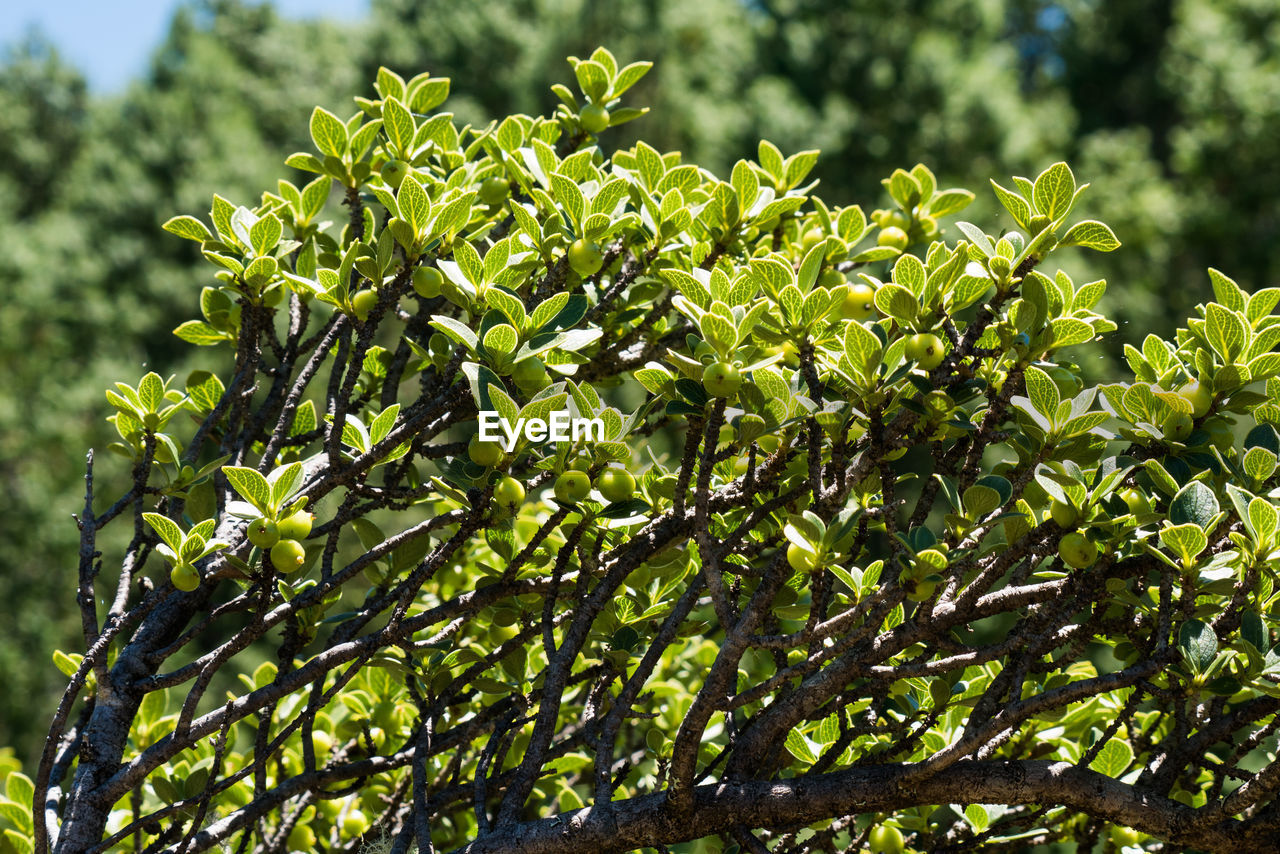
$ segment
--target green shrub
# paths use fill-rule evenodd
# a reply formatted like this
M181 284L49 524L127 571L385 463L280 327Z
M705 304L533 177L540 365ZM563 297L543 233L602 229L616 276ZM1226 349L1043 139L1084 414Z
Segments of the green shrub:
M1216 296L1173 340L1128 349L1133 380L1083 388L1070 349L1115 330L1094 308L1106 285L1077 283L1048 267L1052 253L1119 246L1106 225L1071 215L1083 189L1064 163L993 189L1017 228L948 221L974 198L964 189L940 189L930 171L896 170L884 183L893 206L870 213L830 205L806 182L817 152L787 156L764 141L726 180L642 143L606 158L595 135L644 114L621 97L649 65L620 67L604 49L573 63L579 88L548 119L516 115L482 128L458 127L441 111L450 82L381 70L371 98L350 119L317 108L310 124L316 150L286 161L317 176L301 187L284 180L247 208L215 196L209 222L178 216L165 225L200 244L218 283L200 294L201 316L175 333L186 342L235 350L182 382L148 375L107 392L134 486L112 504L89 497L82 517L79 592L87 652L56 658L70 677L35 783L37 817L57 816L57 852L151 844L152 850L355 850L360 839L402 852L1014 847L1111 835L1113 846L1147 839L1222 852L1270 838L1275 774L1257 771L1272 748L1280 657L1271 649L1280 417L1279 289L1251 295L1211 270ZM134 527L125 553L96 554L96 534L113 522ZM325 221L334 184L340 188L345 222ZM499 418L505 429L477 442L485 419ZM36 820L36 849L53 822Z

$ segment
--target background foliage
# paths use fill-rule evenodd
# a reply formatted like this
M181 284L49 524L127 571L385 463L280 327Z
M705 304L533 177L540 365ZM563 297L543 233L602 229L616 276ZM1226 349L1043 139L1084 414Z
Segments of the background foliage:
M721 0L690 6L671 0L629 3L376 0L365 23L346 27L281 20L270 9L237 2L201 2L178 14L147 75L121 96L92 100L73 65L37 41L12 48L0 74L0 280L0 355L7 372L0 389L0 471L7 501L0 523L4 554L0 583L9 629L0 664L8 690L0 700L0 740L28 759L43 738L41 716L62 678L46 657L50 646L72 644L77 622L61 595L73 573L75 541L68 515L80 505L83 446L104 447L114 431L103 419L102 387L144 365L183 376L182 344L170 335L207 273L193 246L169 239L158 227L174 210L201 210L215 190L244 204L276 174L283 156L302 147L311 104L346 109L378 65L453 77L451 107L463 121L550 109L549 83L567 76L563 57L606 43L623 62L642 57L658 61L635 95L662 117L625 126L610 143L626 147L636 134L721 172L766 136L787 150L819 146L823 196L837 203L863 198L894 165L922 161L936 165L943 186L977 175L1035 174L1054 159L1069 159L1081 175L1105 177L1090 196L1090 212L1113 226L1128 251L1088 259L1093 268L1072 274L1107 277L1112 287L1100 309L1121 323L1104 359L1153 328L1165 335L1210 293L1203 267L1223 263L1250 289L1273 283L1280 259L1275 240L1280 106L1275 100L1280 12L1266 0L1135 0L1131 3L982 1L901 3L855 0L836 12L820 0L744 3Z

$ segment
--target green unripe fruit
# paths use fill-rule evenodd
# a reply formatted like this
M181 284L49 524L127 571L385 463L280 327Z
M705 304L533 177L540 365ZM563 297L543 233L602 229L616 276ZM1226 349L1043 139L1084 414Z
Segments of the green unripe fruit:
M902 854L905 848L904 838L898 828L886 825L879 825L871 830L868 841L873 852L880 854Z
M1064 563L1074 568L1081 569L1091 566L1096 561L1098 554L1097 545L1077 531L1063 537L1059 544L1058 552Z
M580 123L584 129L593 134L597 134L608 128L610 120L609 111L603 106L597 103L590 103L583 108L579 115Z
M740 387L742 382L740 373L737 367L730 363L722 361L717 361L705 367L703 374L703 384L707 391L712 397L721 398L727 398L736 394Z
M258 548L269 549L280 540L277 523L264 517L260 517L249 524L247 534L249 541Z
M512 476L502 476L494 486L493 497L501 510L505 513L514 512L524 500L525 496L524 486Z
M818 284L825 288L834 288L845 283L846 279L845 275L836 269L830 268L823 271L818 280Z
M170 579L174 587L181 591L188 592L194 591L200 584L201 577L198 571L191 565L187 563L179 563L170 570Z
M652 487L652 492L659 497L669 499L673 499L678 482L678 477L672 473L661 477L654 481Z
M1208 434L1210 444L1224 454L1228 453L1235 445L1235 436L1230 424L1225 418L1215 417L1202 425Z
M609 466L598 475L595 486L609 503L616 503L632 499L636 486L636 480L632 474L619 466Z
M884 247L889 247L901 250L905 250L909 242L909 238L906 232L902 229L895 226L882 229L877 239L877 245Z
M507 181L498 177L489 177L482 182L479 191L479 198L485 205L494 206L502 204L507 198L509 191L509 185Z
M936 591L938 583L933 577L926 577L915 581L908 586L907 595L908 599L915 602L922 602L926 601L932 597Z
M794 543L789 543L786 554L787 559L792 569L798 572L812 573L819 567L820 558L816 551L802 548Z
M143 417L143 426L149 431L154 431L160 427L160 419L158 413L152 412L148 412Z
M1147 501L1142 492L1134 488L1126 488L1120 491L1119 496L1125 503L1130 513L1137 515L1145 512L1149 509Z
M806 252L814 246L826 239L825 235L821 229L817 227L812 227L805 232L802 237L802 249Z
M357 809L353 809L348 811L342 821L342 830L343 838L350 839L358 838L361 835L371 826L363 811Z
M440 296L443 283L443 274L435 267L420 266L414 270L412 281L415 292L420 296L426 298L434 298Z
M579 503L587 497L591 488L590 478L583 472L570 470L565 472L558 476L554 486L554 494L556 499L562 503L573 504Z
M283 574L290 574L301 568L306 558L305 550L301 543L292 539L282 539L273 546L270 551L270 561L277 571Z
M866 284L856 284L849 287L842 303L842 317L860 322L874 318L877 314L874 302L875 289Z
M428 343L429 350L433 356L441 357L445 357L449 356L454 345L452 341L445 335L437 332L432 334Z
M929 688L930 698L935 709L944 707L949 700L952 694L951 686L947 683L945 679L940 677L936 677L929 682Z
M494 442L481 441L478 435L471 438L468 444L468 455L472 462L483 467L488 468L496 465L503 459L504 453L499 445Z
M1141 837L1139 832L1130 828L1116 825L1112 827L1109 834L1112 842L1118 847L1122 848L1139 844Z
M368 318L370 312L376 305L378 301L378 296L376 292L370 289L365 289L357 292L352 298L352 306L353 312L358 319L363 322Z
M1050 509L1050 515L1054 522L1066 529L1070 529L1075 527L1079 519L1079 513L1075 506L1053 499Z
M317 838L313 830L306 824L300 822L291 829L286 842L289 851L296 851L315 850Z
M277 530L280 538L298 540L304 539L310 534L314 519L314 515L310 511L300 510L277 523Z
M907 339L905 351L907 357L918 364L918 366L927 371L937 368L943 361L945 354L943 341L936 334L930 333L917 333Z
M550 385L551 381L544 363L538 357L531 357L518 362L513 369L513 380L519 388L527 393L535 393Z
M1180 442L1188 438L1193 431L1194 425L1190 416L1184 413L1174 412L1167 417L1162 425L1162 430L1166 438L1170 440Z
M400 160L388 160L381 168L379 173L383 181L393 188L399 188L409 171L408 164Z
M579 238L572 243L568 250L568 257L571 268L580 276L585 278L593 275L599 271L603 265L604 254L599 245L594 242Z
M1206 415L1214 400L1212 392L1201 383L1193 381L1186 384L1179 388L1176 392L1192 406L1192 419L1198 419Z

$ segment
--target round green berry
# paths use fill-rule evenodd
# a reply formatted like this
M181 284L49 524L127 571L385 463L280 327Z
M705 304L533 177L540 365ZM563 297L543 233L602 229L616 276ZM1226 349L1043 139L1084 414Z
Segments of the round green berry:
M846 319L861 322L874 318L877 314L874 302L875 292L874 288L866 284L855 284L848 288L842 303L842 317Z
M509 192L509 185L507 181L499 177L489 177L480 184L479 195L481 202L488 206L496 206L501 204L507 199Z
M440 296L443 283L443 276L439 269L434 267L420 266L414 270L412 281L415 292L420 296L426 298L434 298Z
M905 351L907 357L918 364L923 370L930 371L938 367L943 361L945 354L943 341L934 333L917 333L907 339Z
M882 247L888 247L900 250L905 250L909 242L909 238L906 232L902 229L895 226L891 226L886 228L882 229L877 239L877 244Z
M468 455L472 462L486 468L496 466L503 458L504 454L500 445L494 442L482 441L478 435L471 438L468 444Z
M554 494L556 499L562 503L571 504L577 504L587 497L591 488L591 483L587 474L579 471L570 470L559 475L554 486Z
M1184 398L1192 407L1192 418L1197 419L1206 415L1214 400L1212 391L1199 382L1194 381L1181 386L1177 391L1178 395Z
M404 161L394 159L386 162L381 168L379 173L383 181L393 188L399 188L409 171L409 166Z
M514 367L512 376L517 387L529 394L535 393L550 385L551 381L544 363L537 357L529 357L517 363Z
M732 397L740 388L742 381L738 368L729 362L718 361L704 367L703 384L707 391L712 397L721 398Z
M352 310L356 317L362 322L367 320L370 313L377 304L378 300L378 295L373 289L364 289L357 292L352 298Z
M282 539L273 546L270 551L271 562L277 571L283 574L293 573L301 568L306 558L305 549L301 543L292 539Z
M492 497L504 513L513 513L525 499L525 487L517 480L510 476L503 476L495 484Z
M898 828L887 825L879 825L871 830L868 841L873 852L880 854L902 854L905 848L905 843L902 834Z
M596 103L589 103L580 111L579 118L582 127L590 133L597 134L608 128L610 120L610 113L603 105Z
M277 523L277 532L281 539L303 540L310 534L314 520L314 516L310 511L300 510L282 520Z
M608 502L615 503L629 500L634 493L636 486L636 480L632 474L619 466L611 466L606 468L597 476L596 487Z
M572 243L568 250L568 257L571 268L580 276L585 278L593 275L599 271L603 265L604 253L597 243L580 238Z
M188 592L194 591L199 585L201 577L198 571L191 564L183 562L176 565L170 570L170 579L174 587L181 591Z
M275 545L280 540L277 523L264 517L260 517L250 523L247 530L248 539L253 545L259 548L268 549Z
M1089 567L1096 561L1098 554L1097 545L1077 531L1064 536L1060 542L1058 552L1065 564L1078 569Z
M1050 515L1054 522L1066 529L1071 529L1075 527L1079 519L1079 512L1073 505L1053 499L1050 509Z

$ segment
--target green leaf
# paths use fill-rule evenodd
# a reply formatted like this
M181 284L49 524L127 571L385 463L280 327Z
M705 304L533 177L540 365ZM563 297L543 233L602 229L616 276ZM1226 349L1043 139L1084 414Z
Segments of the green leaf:
M1230 310L1216 303L1210 303L1206 310L1205 335L1209 343L1224 360L1229 363L1242 351L1246 343L1247 328L1242 317Z
M313 111L310 122L310 130L313 141L319 151L326 155L341 158L347 153L348 135L344 123L333 114L317 106Z
M430 199L418 180L412 175L405 175L397 194L397 202L400 208L401 218L408 223L418 237L422 237L430 218Z
M504 323L499 323L488 330L485 334L483 345L486 350L491 354L499 357L508 355L514 352L519 343L519 335L511 325Z
M1256 481L1263 481L1270 477L1275 471L1277 464L1277 458L1275 454L1262 447L1249 448L1244 457L1242 463L1245 472Z
M182 215L174 217L165 222L162 226L164 230L183 238L199 242L212 239L213 235L205 225L193 216Z
M915 296L907 289L898 285L890 283L885 283L876 289L874 300L876 307L881 313L894 318L906 324L915 318L918 308L918 302Z
M264 515L268 515L270 511L271 499L271 490L265 477L254 469L235 466L223 466L222 470L228 481L240 496L251 504Z
M1037 210L1055 220L1063 216L1069 211L1076 187L1074 176L1066 163L1059 162L1052 165L1038 176L1034 184L1033 201Z
M1261 546L1270 543L1277 529L1278 517L1276 508L1268 501L1262 498L1255 498L1250 501L1248 508L1248 520L1258 542Z
M1215 268L1209 268L1208 272L1215 295L1215 300L1231 311L1244 311L1246 307L1246 295L1236 282Z
M202 321L191 320L183 323L172 331L174 335L184 341L199 346L210 346L222 343L234 339L229 333L222 332Z
M389 139L402 156L408 156L412 150L414 136L416 132L416 125L412 115L406 106L395 97L388 97L383 100L382 109L383 127Z
M282 223L274 213L269 213L256 221L250 229L250 242L255 253L259 256L266 256L276 247L282 234Z
M928 204L929 215L939 217L956 213L968 206L976 198L971 191L963 189L949 189L937 193Z
M148 524L161 538L166 544L176 552L180 549L185 537L180 527L172 520L160 514L148 512L143 514L144 519Z
M1196 525L1203 530L1209 526L1220 510L1219 502L1211 489L1201 482L1193 481L1182 488L1175 496L1170 506L1169 519L1175 526L1190 523Z
M1025 228L1031 217L1031 208L1027 201L1017 194L1004 188L993 180L989 181L998 199L1019 225Z
M1059 243L1059 247L1079 246L1103 252L1110 252L1122 245L1110 228L1103 223L1091 220L1085 220L1075 225L1067 232Z
M810 764L815 763L818 758L814 745L797 729L793 729L788 732L785 743L787 750L797 759Z
M277 510L284 506L292 497L302 478L303 468L301 463L296 461L288 465L277 469L266 480L270 490L270 503L273 510Z
M1131 763L1134 757L1132 749L1126 742L1112 737L1103 747L1089 765L1092 770L1109 777L1117 777L1125 771Z
M1193 619L1184 622L1179 631L1178 647L1193 672L1199 675L1207 672L1216 657L1218 648L1218 640L1212 628L1201 620Z
M849 362L869 377L879 363L881 350L881 343L879 338L860 322L850 321L846 327L844 342L845 352Z
M71 678L78 671L80 664L83 660L83 655L78 654L74 657L65 653L60 650L55 650L51 656L56 668L66 676Z
M1256 610L1246 608L1241 617L1241 639L1248 643L1260 654L1265 654L1269 647L1269 633L1261 617Z
M391 432L400 411L400 404L396 403L381 412L369 425L370 440L375 445L380 442Z
M1029 397L1038 412L1046 417L1050 422L1054 422L1060 401L1060 394L1056 385L1046 372L1034 366L1030 366L1025 370L1024 378Z
M990 822L990 818L986 809L980 804L970 804L964 808L964 815L967 822L977 834L985 832Z
M165 389L165 383L156 373L150 372L140 380L137 390L137 395L143 412L159 412L165 405L164 393Z
M1184 566L1190 566L1194 560L1207 546L1208 542L1204 531L1197 525L1193 523L1188 523L1164 528L1160 532L1160 538L1162 543L1179 557Z
M221 399L225 389L220 379L215 375L207 371L199 370L192 372L187 378L186 391L193 404L202 412L208 412L213 410Z

